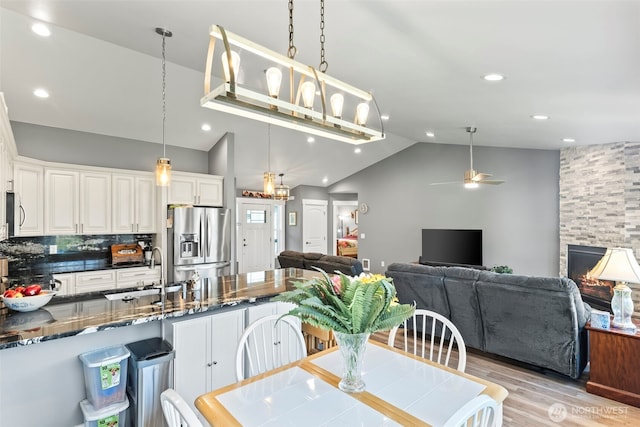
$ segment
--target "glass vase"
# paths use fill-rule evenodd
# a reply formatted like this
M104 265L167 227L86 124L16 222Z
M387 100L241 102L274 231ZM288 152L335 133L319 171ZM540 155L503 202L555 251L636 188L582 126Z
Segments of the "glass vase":
M342 333L334 331L334 335L343 359L343 376L339 384L339 388L343 391L352 393L357 392L361 392L365 390L365 384L362 378L362 363L364 356L367 342L370 335L369 333L351 334Z

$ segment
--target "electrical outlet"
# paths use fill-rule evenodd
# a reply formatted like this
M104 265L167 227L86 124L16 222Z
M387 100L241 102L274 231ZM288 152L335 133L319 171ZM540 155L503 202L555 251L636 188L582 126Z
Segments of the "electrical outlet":
M57 254L57 245L50 245L49 248L49 254Z
M360 236L361 239L365 239L365 233L361 233Z
M385 266L385 262L383 261L381 261L381 267L384 267Z

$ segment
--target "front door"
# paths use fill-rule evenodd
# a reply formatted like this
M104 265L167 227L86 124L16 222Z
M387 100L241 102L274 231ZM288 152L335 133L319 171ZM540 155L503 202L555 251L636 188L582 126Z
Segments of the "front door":
M302 217L303 235L303 252L317 252L327 254L327 201L321 200L303 200L303 213Z
M239 208L241 225L241 238L239 242L240 250L239 269L239 273L270 270L274 269L274 262L273 247L271 239L271 213L272 209L271 205L265 204L241 204Z

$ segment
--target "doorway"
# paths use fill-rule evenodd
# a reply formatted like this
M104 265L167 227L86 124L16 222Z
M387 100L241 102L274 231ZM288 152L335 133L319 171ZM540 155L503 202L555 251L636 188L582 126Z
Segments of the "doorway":
M333 221L333 229L332 241L336 243L333 246L333 255L349 256L357 259L358 229L357 221L356 223L357 200L351 201L332 201Z
M238 273L245 273L275 269L275 257L284 247L284 201L258 199L254 200L248 199L237 200L237 209L238 215L237 224L237 247Z

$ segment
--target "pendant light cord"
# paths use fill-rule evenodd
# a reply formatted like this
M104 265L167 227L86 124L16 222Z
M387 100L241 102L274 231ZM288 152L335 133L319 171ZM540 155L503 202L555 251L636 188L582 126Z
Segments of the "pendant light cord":
M166 90L166 70L165 47L165 41L166 35L163 31L162 36L162 90L162 134L163 154L163 158L166 158L165 133L166 109L166 102L165 98Z
M268 124L268 167L267 172L270 173L271 173L270 162L270 150L271 132L271 126L272 125Z

